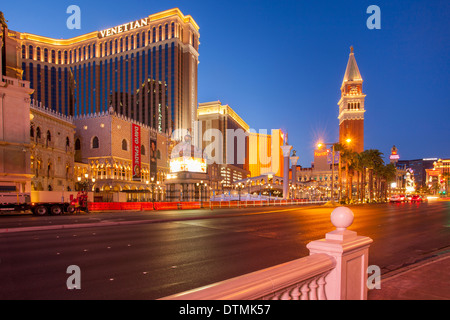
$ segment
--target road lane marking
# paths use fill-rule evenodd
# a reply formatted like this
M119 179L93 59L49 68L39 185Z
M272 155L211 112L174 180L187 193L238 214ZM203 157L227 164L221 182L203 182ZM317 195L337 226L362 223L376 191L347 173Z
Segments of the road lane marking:
M178 218L158 219L148 220L126 221L121 220L117 221L109 221L105 220L101 222L95 223L76 224L64 225L43 226L31 227L18 228L0 229L0 234L10 234L24 232L29 232L73 229L90 228L99 227L118 226L131 225L150 224L170 222L174 222L198 220L202 220L233 217L246 216L265 214L294 211L306 208L291 208L289 209L284 209L241 213L235 213L219 215L188 217L184 218L182 217ZM311 210L317 207L309 207Z

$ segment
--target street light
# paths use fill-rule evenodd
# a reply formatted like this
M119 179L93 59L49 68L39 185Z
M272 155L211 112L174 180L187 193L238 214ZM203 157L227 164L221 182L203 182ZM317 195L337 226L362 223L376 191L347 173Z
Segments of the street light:
M267 188L269 189L269 205L270 207L270 202L271 196L272 188L271 184L268 184Z
M331 194L331 202L334 206L335 203L334 196L334 191L335 173L334 167L335 169L335 147L337 143L318 143L318 148L320 149L324 146L332 146L332 162L331 160L332 166L332 175ZM339 171L338 175L340 176L341 158L340 156L339 158ZM352 141L352 139L348 138L346 141L347 144L350 144ZM340 191L339 189L339 193L340 195ZM340 197L339 195L339 199L340 201Z
M240 193L242 189L243 185L241 182L239 182L236 187L238 188L239 202L241 201L241 193Z
M152 203L153 203L155 202L154 191L155 188L154 177L151 177L152 194Z
M331 204L334 205L335 205L334 194L334 185L335 175L334 171L335 163L335 144L337 143L320 143L317 145L320 150L323 146L331 145L332 147L332 173L331 192Z

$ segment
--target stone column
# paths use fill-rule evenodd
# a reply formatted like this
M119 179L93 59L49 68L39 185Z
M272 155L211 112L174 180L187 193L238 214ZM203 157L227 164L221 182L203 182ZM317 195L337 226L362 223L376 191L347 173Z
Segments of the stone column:
M284 161L284 165L283 186L283 199L285 200L289 198L289 159L292 148L293 147L289 145L285 145L281 147L281 148L283 152Z
M370 238L362 236L358 236L356 232L346 229L353 224L354 218L354 214L349 208L343 207L339 207L331 213L331 222L337 229L327 234L325 239L311 242L306 246L310 251L310 255L322 253L328 254L336 259L336 267L326 278L326 296L328 300L367 300L367 293L368 289L367 285L368 273L369 246L374 241Z

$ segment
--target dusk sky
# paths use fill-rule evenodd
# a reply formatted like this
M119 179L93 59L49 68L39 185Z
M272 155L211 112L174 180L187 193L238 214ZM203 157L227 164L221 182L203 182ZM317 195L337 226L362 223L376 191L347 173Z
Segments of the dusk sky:
M337 142L339 129L337 104L340 98L340 90L350 52L350 46L354 46L356 60L364 80L363 90L366 95L365 134L365 149L380 149L387 159L393 145L397 146L401 159L406 160L435 157L450 158L450 80L450 0L414 1L349 0L341 1L286 1L248 0L207 1L203 0L177 1L160 0L156 1L28 1L3 2L1 6L11 30L64 39L112 27L145 17L151 14L177 7L186 15L191 15L201 28L198 102L220 101L231 106L254 130L284 128L289 134L289 140L300 157L299 165L310 168L315 144L320 140L327 142ZM69 30L65 24L69 15L65 12L69 5L78 5L81 9L81 30ZM365 12L371 4L381 8L381 30L369 30L365 24L370 15Z

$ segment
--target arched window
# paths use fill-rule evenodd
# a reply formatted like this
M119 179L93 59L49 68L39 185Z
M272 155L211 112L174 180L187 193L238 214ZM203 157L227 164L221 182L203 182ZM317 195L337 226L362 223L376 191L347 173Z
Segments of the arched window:
M81 144L80 139L76 139L75 144L75 150L77 151L81 150Z
M146 155L146 150L144 145L142 145L141 148L141 155L144 156Z
M36 130L36 136L39 140L41 137L41 129L38 127Z
M30 127L30 137L33 138L34 138L35 134L34 136L34 128L32 124Z
M126 140L124 139L122 142L122 150L124 151L128 151L128 144Z
M157 159L161 159L161 155L160 150L157 150L157 151L156 155Z
M47 167L47 177L50 178L52 171L52 164L49 160ZM50 189L49 191L51 191Z
M99 147L99 141L98 137L94 137L92 141L92 149L98 149Z
M51 142L52 139L50 131L47 131L47 135L46 138L48 142Z

